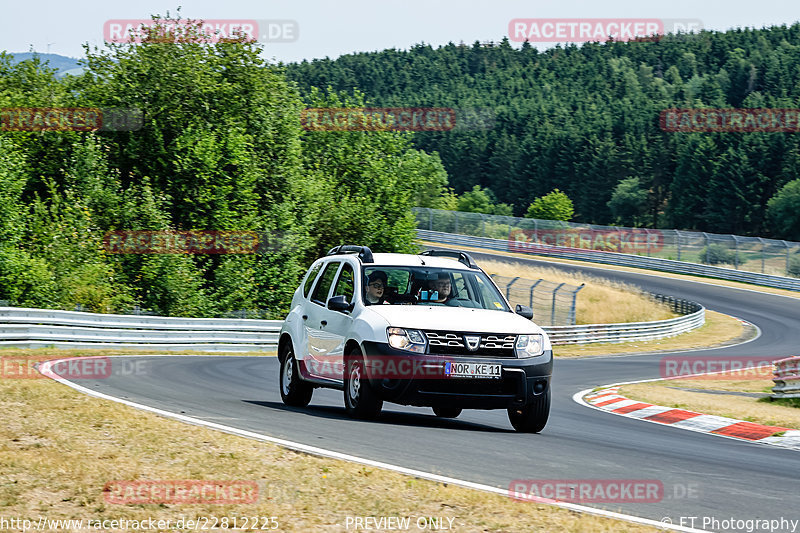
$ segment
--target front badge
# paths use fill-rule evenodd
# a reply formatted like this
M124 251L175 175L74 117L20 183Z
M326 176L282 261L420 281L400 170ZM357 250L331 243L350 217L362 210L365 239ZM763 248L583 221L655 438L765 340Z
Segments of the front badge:
M473 336L465 335L464 339L465 339L466 344L469 351L475 351L478 349L480 342L480 336Z

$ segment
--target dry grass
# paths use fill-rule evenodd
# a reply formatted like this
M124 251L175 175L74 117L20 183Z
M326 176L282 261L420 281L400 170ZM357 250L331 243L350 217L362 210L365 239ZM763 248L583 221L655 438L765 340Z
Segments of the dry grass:
M657 340L638 342L616 343L603 343L580 345L559 345L554 347L554 354L558 357L570 357L623 354L649 352L690 350L730 343L742 337L746 330L738 319L717 312L706 310L706 321L704 325L692 331L673 337Z
M512 263L481 260L480 265L487 273L511 277L519 276L526 279L544 279L558 283L566 283L572 285L586 284L578 294L576 304L576 323L581 324L601 324L660 320L677 317L667 306L654 302L642 294L640 290L632 286L597 277L574 274L568 274L553 268L542 268L528 265L521 262Z
M281 531L344 531L347 516L361 516L452 517L454 531L554 531L581 532L658 531L654 529L572 512L542 505L514 502L510 498L445 485L346 462L300 454L279 447L165 419L111 402L92 398L49 380L0 379L0 408L4 414L0 435L0 503L5 517L63 519L167 519L215 517L275 516ZM105 483L116 480L221 480L256 480L261 488L258 503L234 505L120 504L106 503L102 493Z
M712 379L685 378L681 379L626 385L621 388L620 393L629 398L659 405L678 408L707 414L733 418L768 425L800 429L800 409L763 401L755 397L721 394L712 394L675 389L678 388L740 392L768 392L774 384L769 378L720 380Z
M604 270L614 270L628 272L649 274L669 278L703 282L709 284L749 290L791 297L800 299L800 292L763 286L719 279L649 270L623 266L600 264L591 264L581 261L549 257L492 250L491 253L501 256L520 259L533 259L537 261L596 268ZM472 251L480 253L489 253L486 249L460 246L456 248L464 251ZM419 241L420 244L443 248L447 248L438 243Z

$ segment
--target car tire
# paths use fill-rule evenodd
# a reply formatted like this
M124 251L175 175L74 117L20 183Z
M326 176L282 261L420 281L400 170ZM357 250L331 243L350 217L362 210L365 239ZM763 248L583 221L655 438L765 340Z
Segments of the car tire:
M360 350L355 347L345 358L344 389L343 393L345 406L348 415L360 419L373 419L378 416L382 408L383 402L374 392L366 375L365 363Z
M300 375L297 362L291 344L287 343L283 350L279 379L279 383L282 400L286 405L297 407L303 407L309 405L313 392L313 386L307 382L303 381Z
M549 417L551 398L549 386L546 391L533 399L530 403L520 408L508 408L508 414L509 420L514 428L517 432L532 433L537 433L543 430Z
M432 407L433 411L436 416L442 418L456 418L461 414L462 410L461 408L436 407L435 407Z

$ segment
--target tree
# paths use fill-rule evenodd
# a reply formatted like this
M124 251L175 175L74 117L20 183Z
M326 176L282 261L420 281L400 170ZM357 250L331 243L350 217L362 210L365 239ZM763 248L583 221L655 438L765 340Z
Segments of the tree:
M457 205L457 210L463 212L484 213L491 214L493 210L492 200L486 190L481 188L479 185L475 185L472 190L464 193L459 197Z
M607 204L615 218L615 222L620 225L637 227L642 223L647 211L648 190L641 188L641 181L639 177L629 177L620 181L615 188L610 201Z
M297 205L293 206L312 240L312 248L317 254L327 252L333 245L350 243L365 244L377 251L392 252L410 252L415 250L414 244L416 224L411 209L418 201L429 201L445 192L446 175L438 157L412 148L410 134L387 131L305 131L301 138L303 156L304 178L295 184ZM312 90L310 103L312 107L339 108L364 108L363 96L359 93L351 96L339 93Z
M782 238L796 241L800 240L800 178L789 182L785 185L768 201L767 216L777 236Z
M687 138L682 140L677 150L677 165L674 177L670 187L671 199L669 206L669 211L672 227L687 229L696 229L701 228L704 221L703 214L706 199L709 195L709 182L711 178L717 171L718 151L714 139L707 135L691 133Z
M531 218L547 220L569 221L573 217L574 211L573 203L567 195L558 189L555 189L546 195L536 199L530 205L525 215L526 218Z

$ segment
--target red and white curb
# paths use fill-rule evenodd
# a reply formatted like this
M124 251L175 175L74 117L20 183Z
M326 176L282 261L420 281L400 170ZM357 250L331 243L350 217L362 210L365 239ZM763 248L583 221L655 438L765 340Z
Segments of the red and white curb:
M577 400L579 395L582 402L595 408L619 415L703 433L800 450L800 431L784 427L763 425L725 417L709 415L681 409L655 405L630 399L618 394L620 386L609 386L609 387L589 392L583 391L575 395Z

